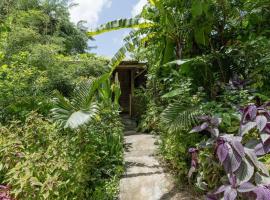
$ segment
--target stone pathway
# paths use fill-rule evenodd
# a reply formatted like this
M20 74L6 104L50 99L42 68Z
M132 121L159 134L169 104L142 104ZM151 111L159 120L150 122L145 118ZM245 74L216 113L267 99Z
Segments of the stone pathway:
M126 172L120 182L120 200L196 200L188 192L182 191L179 192L178 188L174 186L172 179L168 173L162 168L158 160L155 156L157 145L155 145L156 139L157 141L157 136L150 135L146 134L138 133L134 131L125 131L125 155L124 159L126 166Z

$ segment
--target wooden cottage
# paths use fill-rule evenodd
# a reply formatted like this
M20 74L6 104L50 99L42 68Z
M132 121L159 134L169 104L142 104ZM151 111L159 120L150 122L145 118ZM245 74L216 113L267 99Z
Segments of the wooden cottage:
M146 80L146 64L144 63L140 63L136 61L123 61L119 65L114 72L114 77L117 72L121 88L121 94L119 102L122 109L122 113L124 114L128 114L132 117L133 117L135 112L136 112L136 107L132 104L134 104L134 89L143 86L145 86Z

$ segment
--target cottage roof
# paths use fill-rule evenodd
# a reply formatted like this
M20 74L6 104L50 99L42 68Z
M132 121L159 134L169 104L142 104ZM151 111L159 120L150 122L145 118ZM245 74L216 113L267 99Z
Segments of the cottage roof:
M144 69L146 65L146 63L144 63L136 61L122 61L116 69Z

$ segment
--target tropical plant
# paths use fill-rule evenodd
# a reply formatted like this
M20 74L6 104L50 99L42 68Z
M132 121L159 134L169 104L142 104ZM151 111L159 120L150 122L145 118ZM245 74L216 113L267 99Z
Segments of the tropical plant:
M243 111L239 135L235 136L231 134L221 134L218 128L222 120L216 117L212 118L208 116L204 116L200 117L202 124L192 129L191 132L201 132L205 131L211 134L211 138L207 141L199 145L199 149L190 148L190 152L192 155L192 166L189 174L190 178L192 174L198 166L198 151L203 151L204 148L208 148L212 149L223 167L228 177L229 182L219 188L216 192L208 195L208 199L216 199L220 194L224 192L224 198L227 199L234 200L238 195L242 196L246 193L252 192L257 196L256 199L267 199L270 191L267 187L270 183L269 172L267 168L258 160L258 156L262 156L268 153L269 149L267 143L269 141L267 124L269 119L268 113L269 111L267 108L269 104L265 104L258 107L254 105L247 106ZM260 140L255 140L243 141L243 135L251 131L251 130L259 132ZM244 125L247 128L243 128Z
M135 47L141 47L158 42L159 46L155 48L156 54L162 65L177 58L182 58L183 45L181 44L184 42L183 31L181 27L185 17L180 15L176 12L180 12L179 8L183 9L177 5L173 5L172 1L168 2L162 1L151 1L149 0L147 5L144 8L141 14L131 19L122 19L109 22L87 33L91 37L105 32L112 31L124 28L132 28L136 29L130 32L130 34L123 40L127 43L117 52L110 62L110 66L113 68L117 66L121 60L125 57L125 53L128 51L134 50ZM175 18L175 16L179 17L180 18Z
M55 104L55 108L52 109L52 115L53 119L59 123L59 125L65 128L69 128L76 129L81 126L87 124L91 119L95 118L99 114L100 106L107 107L105 106L110 106L113 97L114 95L114 101L115 109L118 109L118 102L121 92L120 88L120 84L118 80L118 76L116 74L114 83L111 88L109 78L111 74L107 73L95 79L85 81L81 83L76 87L71 100L69 100L62 95L58 92L55 93L56 97L54 100Z

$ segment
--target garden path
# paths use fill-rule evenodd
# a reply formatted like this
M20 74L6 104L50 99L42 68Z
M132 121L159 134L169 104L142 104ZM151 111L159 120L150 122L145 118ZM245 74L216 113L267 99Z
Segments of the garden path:
M173 180L169 173L161 166L159 161L155 155L157 148L156 142L159 138L157 136L141 133L131 130L127 130L125 133L125 153L124 158L126 169L126 171L122 178L120 182L120 200L196 200L189 192L179 190L174 184ZM129 129L130 127L133 125L129 125Z

